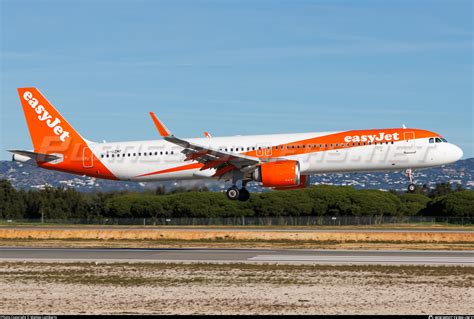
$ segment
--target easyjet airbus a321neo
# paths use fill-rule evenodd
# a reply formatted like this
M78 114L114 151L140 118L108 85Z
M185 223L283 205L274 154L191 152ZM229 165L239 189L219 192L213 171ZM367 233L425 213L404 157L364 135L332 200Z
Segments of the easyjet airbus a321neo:
M414 191L412 170L437 166L457 161L464 155L459 147L449 143L439 134L426 130L402 127L398 128L328 132L220 137L184 138L175 137L151 112L151 117L162 139L130 142L97 143L86 140L67 122L46 98L35 88L19 88L18 92L33 144L33 151L12 150L14 161L22 162L48 169L113 180L140 181L154 181L192 179L215 179L232 182L232 186L226 192L228 199L246 201L251 196L245 186L251 181L259 182L264 187L276 189L292 189L306 187L309 182L309 175L318 173L399 170L404 169L409 179L408 191Z

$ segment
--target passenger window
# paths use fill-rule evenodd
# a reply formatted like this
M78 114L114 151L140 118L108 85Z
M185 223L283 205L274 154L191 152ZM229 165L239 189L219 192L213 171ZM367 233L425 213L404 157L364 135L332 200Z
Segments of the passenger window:
M136 153L133 153L134 158L136 155Z
M141 153L138 153L138 156L141 156Z
M164 152L160 151L160 155L163 155L163 153Z
M305 148L306 146L307 145L302 145L302 148Z
M129 158L131 154L129 153L127 155Z
M165 154L168 155L168 151L166 151Z
M155 152L155 156L159 155L158 154L158 152Z
M106 157L109 158L109 155L107 153Z

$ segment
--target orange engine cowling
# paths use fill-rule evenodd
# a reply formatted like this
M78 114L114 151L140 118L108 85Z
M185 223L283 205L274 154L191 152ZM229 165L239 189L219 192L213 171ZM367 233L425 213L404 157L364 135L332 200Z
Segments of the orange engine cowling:
M261 182L263 187L273 187L277 188L282 187L292 187L300 185L300 167L298 161L288 160L284 161L270 162L262 163L255 171L253 175L254 180Z
M308 187L310 184L310 176L308 175L301 175L300 178L300 182L299 184L295 186L277 187L273 188L276 190L285 190L296 189L300 189Z

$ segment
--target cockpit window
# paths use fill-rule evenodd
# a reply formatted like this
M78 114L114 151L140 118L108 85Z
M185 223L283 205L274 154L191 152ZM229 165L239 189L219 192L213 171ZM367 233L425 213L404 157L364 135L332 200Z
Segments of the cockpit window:
M441 143L442 142L440 138L436 138L436 143Z
M429 143L434 143L434 138L429 138Z
M441 138L442 141L448 143L446 139L445 138Z

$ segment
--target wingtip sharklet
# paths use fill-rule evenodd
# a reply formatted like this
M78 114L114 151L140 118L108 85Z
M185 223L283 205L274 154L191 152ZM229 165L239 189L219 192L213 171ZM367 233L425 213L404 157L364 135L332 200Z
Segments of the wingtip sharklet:
M153 112L149 112L150 115L161 137L168 137L173 135L170 132L162 122L157 118Z

